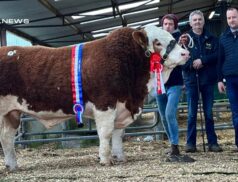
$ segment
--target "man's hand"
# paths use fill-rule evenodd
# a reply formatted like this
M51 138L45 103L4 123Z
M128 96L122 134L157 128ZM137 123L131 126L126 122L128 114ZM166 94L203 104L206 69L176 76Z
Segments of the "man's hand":
M181 45L185 45L186 46L187 45L189 40L188 41L188 36L186 34L182 34L179 38L178 44Z
M218 89L220 93L225 93L226 89L226 88L223 82L218 82Z
M201 59L197 59L193 61L193 68L197 70L203 67L203 65Z

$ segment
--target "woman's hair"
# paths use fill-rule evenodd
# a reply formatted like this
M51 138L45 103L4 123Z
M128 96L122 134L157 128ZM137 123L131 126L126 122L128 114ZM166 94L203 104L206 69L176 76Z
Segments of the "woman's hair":
M173 20L174 22L174 28L177 29L178 25L178 19L176 15L172 14L168 14L164 16L163 16L161 20L161 24L163 27L163 23L165 19Z

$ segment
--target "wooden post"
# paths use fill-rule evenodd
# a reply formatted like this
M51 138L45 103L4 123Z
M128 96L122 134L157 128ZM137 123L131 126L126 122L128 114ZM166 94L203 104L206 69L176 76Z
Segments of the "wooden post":
M0 26L0 40L1 46L6 46L7 45L6 36L6 29L4 27Z

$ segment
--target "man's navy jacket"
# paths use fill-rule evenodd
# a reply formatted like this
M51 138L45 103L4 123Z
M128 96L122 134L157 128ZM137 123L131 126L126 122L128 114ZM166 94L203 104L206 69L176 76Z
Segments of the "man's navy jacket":
M195 34L194 34L192 30L189 33L192 38L193 38L194 44L193 48L189 49L191 57L183 67L183 72L184 80L186 85L193 85L197 84L196 71L198 74L198 80L200 85L206 85L215 84L217 81L217 73L216 68L218 53L218 38L217 38L204 29L202 34L199 36ZM203 67L198 70L196 70L192 67L194 59L195 60L200 58L201 59L203 66Z

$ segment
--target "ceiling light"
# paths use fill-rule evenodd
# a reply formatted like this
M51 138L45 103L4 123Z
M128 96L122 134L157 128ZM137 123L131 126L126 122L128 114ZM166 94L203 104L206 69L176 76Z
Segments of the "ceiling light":
M184 26L190 23L188 22L190 21L181 21L183 22L179 22L178 25L180 26Z
M121 26L113 26L115 27L111 27L97 30L91 32L93 33L97 33L102 32L109 31L119 28L123 27Z
M109 8L105 8L97 10L87 12L79 14L81 15L90 16L104 14L112 12L112 8L110 6Z
M123 15L131 15L141 13L152 11L160 9L157 7L154 8L150 8L145 10L141 10L128 13L123 13Z
M221 14L216 14L215 11L212 11L209 16L208 18L211 19L214 17L219 17L220 15Z
M86 16L75 15L70 17L72 17L72 19L76 20L77 19L84 18Z
M145 26L150 25L159 25L159 22L151 22L153 23L149 23L142 26L144 26L147 25Z
M112 13L112 8L110 7L106 8L105 8L97 10L85 12L80 14L80 15L89 16L102 15L100 14ZM143 1L142 1L134 3L130 3L123 5L119 5L118 7L120 11L123 10L125 10L137 7L144 4L148 2L150 2L150 0L145 0Z
M99 37L103 37L109 34L107 33L99 33L97 34L96 34L91 35L95 38Z
M148 1L143 1L134 3L124 4L126 5L121 5L119 6L119 10L124 10L134 8L142 5L146 3L147 2L149 1L147 0Z
M160 3L160 0L154 0L145 4L147 5L156 4L156 3Z
M140 27L140 25L136 25L138 26L131 26L129 27L135 29Z
M119 17L120 16L115 16L117 17L109 17L96 19L82 22L81 24L85 24L94 23L100 21L102 21L112 19Z
M209 16L209 19L212 19L215 14L215 11L212 11Z
M159 18L153 18L155 19L150 19L136 22L128 24L128 26L140 24L144 24L154 22L154 21L159 22Z

